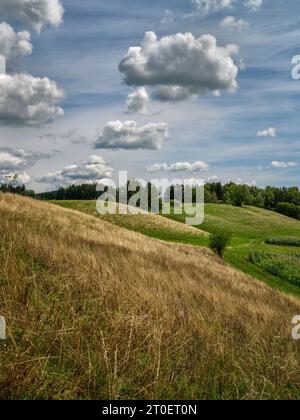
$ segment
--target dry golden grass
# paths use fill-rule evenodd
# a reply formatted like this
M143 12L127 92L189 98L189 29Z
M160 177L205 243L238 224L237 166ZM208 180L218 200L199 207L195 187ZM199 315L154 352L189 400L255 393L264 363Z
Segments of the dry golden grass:
M129 207L118 203L118 211L116 215L111 214L103 215L98 214L96 207L96 201L90 200L91 201L72 200L70 201L56 201L54 203L63 207L79 211L88 214L96 216L100 219L127 229L139 232L140 233L151 233L152 235L164 233L174 237L181 235L185 235L191 238L204 238L209 236L209 234L197 228L181 223L172 220L162 216L153 214L148 212L144 212L139 209L138 210L142 214L119 214L120 207L124 213L129 213ZM136 208L131 208L131 213L137 210Z
M256 398L300 398L300 344L291 339L291 321L293 316L300 313L300 301L284 295L232 269L205 250L191 246L166 244L123 229L90 216L29 199L1 194L0 199L0 314L6 317L8 328L8 340L0 343L0 398L43 398L48 399L91 398L155 398L159 399Z

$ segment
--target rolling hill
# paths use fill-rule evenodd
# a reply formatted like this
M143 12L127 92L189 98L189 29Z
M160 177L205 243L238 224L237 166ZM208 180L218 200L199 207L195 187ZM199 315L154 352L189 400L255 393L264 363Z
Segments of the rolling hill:
M231 244L225 254L226 261L238 269L272 286L290 294L300 297L300 285L292 283L285 278L279 277L258 267L250 261L249 256L252 251L258 251L276 254L280 257L287 254L300 255L299 247L271 246L264 242L269 238L300 238L300 222L274 212L254 207L236 207L224 204L205 204L205 222L197 228L184 225L186 215L172 215L165 217L154 216L150 214L135 216L112 215L100 216L96 213L96 201L55 201L60 206L96 216L101 219L133 231L139 232L151 237L171 242L176 242L201 246L209 246L209 234L220 231L224 231L231 235ZM300 272L300 259L297 265Z
M7 319L8 339L0 344L0 398L43 399L67 399L71 398L96 399L280 399L298 399L300 395L300 344L291 339L291 320L300 310L299 300L285 295L227 266L206 249L189 245L164 243L88 215L46 203L6 194L0 194L0 231L1 235L0 258L0 313Z
M220 229L225 231L237 237L246 238L258 238L256 239L271 237L275 235L282 237L300 236L300 222L296 220L287 217L278 213L255 207L245 206L241 208L226 204L205 204L205 220L200 229L209 232L213 232ZM178 216L171 216L175 218Z
M68 209L76 210L91 215L96 216L100 219L124 228L158 239L197 245L206 245L208 241L208 233L198 228L192 227L164 217L159 215L154 215L150 213L146 213L138 215L113 215L109 214L105 215L99 215L96 210L96 202L93 200L88 201L72 200L67 201L53 201L52 203Z
M288 255L296 257L296 265L300 271L299 247L275 246L266 243L267 240L273 238L300 238L300 222L277 213L255 207L245 206L241 208L230 205L222 204L205 204L205 222L199 227L203 230L210 233L214 233L220 231L224 231L231 235L231 245L228 249L225 255L226 261L233 265L233 266L254 277L265 282L271 286L300 297L300 284L292 283L285 278L274 275L275 270L266 271L256 266L250 261L249 256L253 251L268 253L276 257L277 261L276 265L283 263L282 260ZM185 216L171 215L172 220L184 223Z

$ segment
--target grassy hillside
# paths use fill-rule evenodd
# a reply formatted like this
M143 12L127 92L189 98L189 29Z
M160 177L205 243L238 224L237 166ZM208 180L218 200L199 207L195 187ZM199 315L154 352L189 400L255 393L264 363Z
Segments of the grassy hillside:
M277 213L255 207L245 207L241 208L223 204L206 204L205 209L205 222L200 228L206 231L211 232L221 229L235 236L250 238L258 238L256 239L271 237L275 235L283 237L298 236L300 237L300 222Z
M1 236L0 257L0 314L6 317L8 328L8 339L0 344L0 398L97 398L219 399L230 398L300 398L300 344L291 339L291 318L300 311L299 301L283 294L234 270L202 248L178 244L170 245L121 228L87 215L28 199L2 194L0 198L0 232Z
M206 245L208 242L208 234L200 229L185 225L158 215L154 215L147 213L139 215L99 215L96 210L96 201L71 201L53 201L52 203L63 207L69 209L75 210L98 217L100 219L124 228L161 240L178 242L196 245Z
M266 270L252 263L248 258L252 251L257 251L274 254L275 252L280 264L286 254L292 254L298 256L300 252L299 247L275 246L265 244L265 240L271 238L300 238L300 222L277 213L253 207L246 207L240 208L229 205L215 204L205 204L205 222L197 229L184 225L186 215L171 215L166 218L151 215L129 216L113 215L101 216L97 215L95 201L57 201L58 205L93 215L117 225L162 240L204 246L208 246L208 234L222 230L228 232L232 237L230 246L225 255L225 260L235 267L272 286L288 293L300 296L300 285L290 281L290 277L274 275L273 270ZM295 262L300 272L300 257Z
M221 230L229 233L232 237L230 246L225 255L227 261L237 268L263 281L272 286L280 289L286 292L300 296L300 285L290 281L288 276L279 276L274 274L277 270L267 270L254 264L249 260L249 256L253 251L257 251L270 254L271 259L277 259L276 265L281 263L286 255L292 255L299 257L300 252L298 247L277 246L265 244L265 240L272 238L300 238L300 222L277 213L254 207L246 207L240 208L229 205L215 204L206 204L205 209L205 221L200 228L206 232L213 233ZM184 223L185 216L172 215L171 219ZM296 259L299 272L300 270L300 258Z

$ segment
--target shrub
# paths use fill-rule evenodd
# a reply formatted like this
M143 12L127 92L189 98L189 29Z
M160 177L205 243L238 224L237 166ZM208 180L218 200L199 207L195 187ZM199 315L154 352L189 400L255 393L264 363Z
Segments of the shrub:
M266 244L270 245L287 246L296 247L300 247L300 239L295 239L289 238L285 239L275 238L270 238L265 241Z
M213 252L221 257L223 257L227 246L229 245L230 241L230 236L228 233L224 232L220 232L211 235L209 245Z

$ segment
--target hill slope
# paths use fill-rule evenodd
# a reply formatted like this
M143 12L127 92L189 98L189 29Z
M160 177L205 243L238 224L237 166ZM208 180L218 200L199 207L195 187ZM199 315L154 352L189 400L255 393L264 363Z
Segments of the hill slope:
M124 228L153 237L159 239L168 241L181 242L197 245L203 245L207 244L208 234L202 230L166 218L162 216L149 213L138 215L108 215L99 215L96 210L96 201L92 200L88 201L72 200L67 201L53 201L52 203L56 204L62 207L78 211L95 216L100 219Z
M221 230L228 232L231 236L231 243L225 254L225 260L235 267L275 288L300 297L300 288L298 284L291 283L288 279L277 276L258 267L250 261L249 256L252 251L258 251L276 254L280 264L286 254L299 255L299 247L273 246L265 244L265 240L271 238L300 238L300 222L274 212L252 207L239 208L224 204L205 204L205 222L197 228L184 225L186 215L171 215L167 217L162 217L149 214L137 216L108 215L100 217L96 212L96 201L57 201L53 203L60 206L96 216L101 219L133 231L139 232L151 237L171 242L177 242L201 246L209 246L208 235ZM300 269L300 258L295 260L296 266Z
M300 222L277 213L260 208L245 206L241 208L223 204L206 204L205 209L205 222L200 226L201 230L211 233L222 230L228 232L232 237L230 246L225 255L226 260L236 267L258 279L262 280L273 287L278 288L288 293L300 296L300 287L284 278L271 274L276 271L276 267L272 268L272 273L268 272L256 266L249 260L249 256L252 251L257 251L271 254L276 256L279 265L287 254L298 257L299 256L299 247L285 246L272 246L265 243L266 240L272 238L296 238L300 239ZM172 220L184 223L185 216L171 215ZM297 265L300 271L300 259L296 258L295 262L299 261Z
M0 198L0 231L1 235L0 258L0 314L6 317L8 328L8 340L0 343L0 398L172 398L300 398L300 344L291 339L291 318L300 311L300 303L226 266L207 251L191 246L163 243L123 229L87 215L28 199L2 194Z
M242 208L224 204L207 204L205 208L205 222L200 228L210 232L216 229L220 228L236 236L255 238L266 238L274 235L281 236L300 236L300 222L277 213L260 208L247 206Z

